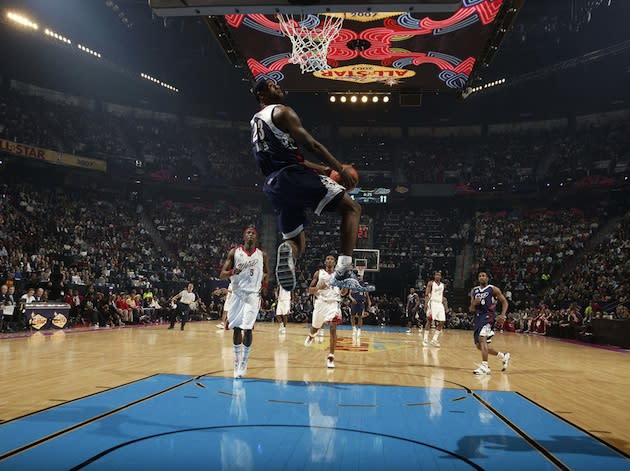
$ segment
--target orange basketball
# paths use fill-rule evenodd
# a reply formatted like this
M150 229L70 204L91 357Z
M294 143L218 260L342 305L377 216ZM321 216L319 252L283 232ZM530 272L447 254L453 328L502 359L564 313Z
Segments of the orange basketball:
M351 165L343 165L344 169L348 168L347 172L348 172L353 175L354 175L357 180L358 183L359 179L359 176L357 170ZM330 174L330 178L336 182L341 184L341 178L340 174L336 171L332 170ZM354 189L354 187L352 188L346 188L346 190L350 191Z

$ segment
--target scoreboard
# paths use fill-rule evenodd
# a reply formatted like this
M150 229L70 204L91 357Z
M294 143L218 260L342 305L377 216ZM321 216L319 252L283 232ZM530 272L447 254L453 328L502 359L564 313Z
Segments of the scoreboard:
M389 200L389 196L391 192L391 189L381 188L372 189L358 188L358 187L349 192L349 193L352 198L360 204L387 204Z

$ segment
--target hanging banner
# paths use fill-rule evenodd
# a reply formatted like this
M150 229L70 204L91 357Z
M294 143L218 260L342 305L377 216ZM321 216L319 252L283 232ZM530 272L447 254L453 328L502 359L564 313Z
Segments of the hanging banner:
M78 156L36 147L3 139L0 139L0 152L5 152L17 156L34 159L53 164L93 170L103 172L107 172L107 163L102 160Z

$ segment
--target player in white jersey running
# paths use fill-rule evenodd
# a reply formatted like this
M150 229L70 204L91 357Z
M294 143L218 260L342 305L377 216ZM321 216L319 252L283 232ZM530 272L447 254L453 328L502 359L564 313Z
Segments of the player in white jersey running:
M262 290L266 290L268 275L268 262L266 253L257 248L257 230L253 227L247 227L244 232L244 245L231 249L223 266L220 277L222 279L230 279L232 288L232 298L227 317L228 328L233 330L233 343L235 356L234 365L234 376L238 378L245 376L253 338L253 327L259 313L261 301L260 295Z
M428 282L425 293L425 311L427 314L427 319L423 335L423 346L429 346L429 337L432 319L435 322L435 331L430 344L437 347L440 347L439 339L442 333L446 319L445 312L445 303L444 292L445 286L442 280L442 276L440 271L434 272L434 279Z
M276 289L276 317L281 324L279 329L279 333L282 334L286 333L286 329L288 318L291 308L291 292L284 290L280 285Z
M331 281L335 274L335 257L329 254L325 260L323 269L320 269L314 273L308 292L315 297L313 311L312 322L310 332L305 341L305 346L310 346L313 342L318 332L325 323L329 323L330 339L329 353L327 357L327 368L335 368L334 360L335 346L337 337L336 330L337 323L341 321L341 305L340 307L341 296L346 294L347 291L331 285Z
M352 256L356 243L361 212L361 207L345 192L346 188L354 188L358 182L357 176L349 170L350 166L341 164L325 147L306 131L295 111L283 104L284 94L280 86L270 80L259 80L252 91L259 103L260 109L251 120L253 153L265 178L263 190L273 206L284 241L278 248L276 270L277 283L292 292L296 284L295 260L304 253L306 241L303 227L307 222L305 210L310 208L317 216L326 211L338 211L341 215L340 253L335 268L335 275L331 282L334 286L360 291L374 291L374 287L360 282L352 272L353 264ZM310 152L325 165L321 165L305 160L300 151L298 145ZM341 185L328 177L333 170L339 172Z

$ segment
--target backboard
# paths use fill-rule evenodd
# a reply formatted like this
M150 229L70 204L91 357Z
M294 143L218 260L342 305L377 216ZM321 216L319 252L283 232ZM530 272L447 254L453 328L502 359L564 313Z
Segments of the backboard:
M207 15L207 22L235 66L243 69L249 80L270 79L290 91L350 92L435 91L460 91L469 84L479 68L490 62L524 0L430 0L410 2L400 1L390 3L346 0L342 3L319 2L315 5L304 1L264 1L249 4L231 0L216 1L208 0L150 0L155 13L162 15ZM343 25L337 36L330 43L326 56L329 69L303 73L298 65L291 62L292 43L284 34L276 14L297 14L303 23L317 27L325 16L344 16Z

